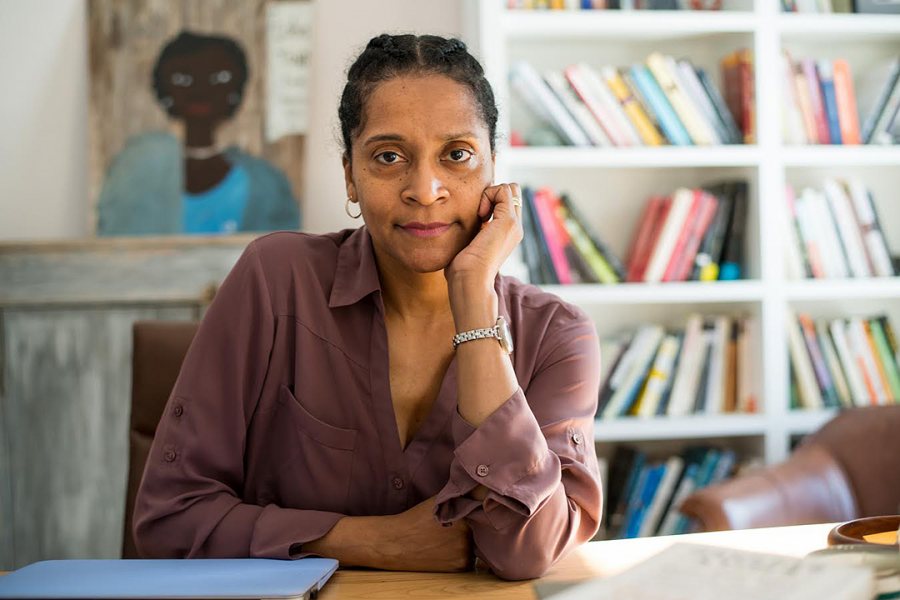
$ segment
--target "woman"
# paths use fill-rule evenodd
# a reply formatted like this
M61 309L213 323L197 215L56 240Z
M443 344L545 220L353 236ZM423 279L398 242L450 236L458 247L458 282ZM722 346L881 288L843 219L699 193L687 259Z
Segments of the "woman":
M196 34L184 31L163 46L153 70L153 88L160 106L171 118L180 120L184 127L184 143L168 132L152 131L131 138L111 163L98 203L98 234L105 235L172 234L226 234L241 231L264 231L299 228L299 211L286 177L277 167L234 146L224 149L215 141L217 129L234 116L242 102L249 73L244 50L231 38Z
M428 36L382 36L372 39L350 69L340 108L348 208L357 203L366 226L329 235L273 233L251 243L213 301L190 350L155 437L135 509L135 536L138 549L147 556L245 556L295 558L312 554L338 558L342 564L401 570L454 571L469 568L477 555L504 579L541 576L561 555L594 535L600 518L601 490L592 439L599 382L599 348L592 323L581 311L497 271L522 236L518 185L492 185L497 109L481 67L459 40Z

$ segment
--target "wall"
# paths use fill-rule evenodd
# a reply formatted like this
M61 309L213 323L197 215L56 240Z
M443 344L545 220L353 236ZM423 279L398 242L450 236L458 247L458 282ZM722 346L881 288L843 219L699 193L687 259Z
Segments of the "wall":
M0 0L0 78L5 92L0 95L0 241L75 238L86 235L89 221L87 210L87 76L86 3L82 0ZM312 80L313 85L303 204L305 231L322 232L355 225L344 213L345 198L336 111L345 71L354 54L376 33L409 31L459 35L462 31L461 2L427 0L319 0L316 9L316 30Z

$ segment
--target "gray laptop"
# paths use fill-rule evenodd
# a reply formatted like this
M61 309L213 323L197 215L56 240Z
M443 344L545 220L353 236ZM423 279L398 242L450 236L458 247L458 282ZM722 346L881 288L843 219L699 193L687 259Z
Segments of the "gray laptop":
M338 567L337 560L321 558L306 558L298 560L250 559L92 560L53 560L37 562L0 577L0 598L91 599L204 599L208 598L239 599L313 599Z

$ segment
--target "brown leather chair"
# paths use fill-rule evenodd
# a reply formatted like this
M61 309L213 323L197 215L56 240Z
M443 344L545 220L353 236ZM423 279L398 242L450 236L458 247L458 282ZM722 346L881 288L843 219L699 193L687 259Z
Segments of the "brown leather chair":
M122 551L122 558L139 558L132 532L132 519L135 498L156 428L178 375L184 358L197 330L198 322L152 321L133 323L133 350L132 395L129 441L130 454Z
M736 478L698 491L684 500L680 511L696 521L700 530L709 531L844 521L870 516L900 514L900 405L858 408L843 411L819 430L806 438L788 460L781 464L758 469Z

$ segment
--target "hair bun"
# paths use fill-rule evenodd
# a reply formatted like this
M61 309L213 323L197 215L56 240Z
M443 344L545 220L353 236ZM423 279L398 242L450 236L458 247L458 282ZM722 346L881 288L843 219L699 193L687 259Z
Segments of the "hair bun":
M382 34L371 39L367 45L367 49L382 51L394 57L398 57L404 54L403 50L399 48L393 35L388 34Z
M467 51L467 47L463 41L457 38L452 38L447 41L446 45L441 48L441 53L446 56L451 54L465 52Z

